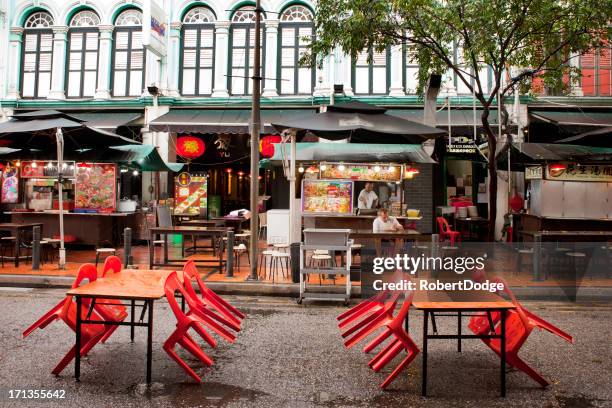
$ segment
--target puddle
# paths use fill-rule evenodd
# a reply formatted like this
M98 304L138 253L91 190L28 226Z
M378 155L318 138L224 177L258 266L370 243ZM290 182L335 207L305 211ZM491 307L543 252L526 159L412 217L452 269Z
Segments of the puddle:
M559 404L560 408L581 408L600 407L604 401L599 399L594 398L590 398L584 395L566 396L557 395L555 398Z
M135 386L130 390L129 394L136 398L144 398L150 400L165 400L169 406L183 407L191 407L195 406L208 407L221 406L226 405L232 402L254 402L258 397L262 397L268 395L266 393L214 382L204 382L200 384L192 383L178 383L172 384L152 383L149 388L144 384L139 384Z

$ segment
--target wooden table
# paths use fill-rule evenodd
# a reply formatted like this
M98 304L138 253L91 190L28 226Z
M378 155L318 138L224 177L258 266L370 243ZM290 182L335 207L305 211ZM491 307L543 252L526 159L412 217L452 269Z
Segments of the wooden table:
M223 222L219 221L212 220L196 219L192 219L194 220L182 221L180 226L201 227L223 227ZM196 252L200 249L211 250L215 253L215 245L214 240L215 239L211 238L211 246L205 246L197 245L197 236L192 236L193 240L192 245L193 246L185 248L185 251Z
M177 234L182 236L184 241L184 236L200 236L209 237L220 242L220 247L217 254L219 271L220 273L223 269L224 262L223 257L223 243L222 236L231 230L225 227L202 227L180 226L174 227L150 227L151 234L163 236L164 243L163 250L163 263L155 263L154 258L154 246L150 244L149 251L149 266L151 269L156 266L163 266L183 264L188 259L169 259L168 254L168 235L173 234ZM206 267L212 262L217 263L217 260L206 259L194 260L194 261ZM232 257L232 254L227 255Z
M0 223L0 231L9 231L16 238L15 243L14 264L16 268L19 267L20 254L20 250L23 236L23 232L28 229L32 229L37 226L41 228L41 237L42 233L43 223Z
M241 232L239 231L243 229L243 224L249 221L247 218L238 216L226 216L222 217L213 217L212 220L219 221L223 221L225 226L232 227L233 227L236 232Z
M402 245L405 241L430 241L432 236L419 233L418 231L410 229L399 231L387 231L374 233L372 230L362 229L351 229L349 236L349 238L354 240L355 243L365 243L366 246L369 241L373 241L376 252L380 254L382 247L382 241L395 241L395 252L397 252L401 249Z
M190 221L196 219L200 217L199 213L195 214L191 213L172 213L173 225L183 225L186 221Z
M87 316L83 319L82 313L76 313L75 350L81 350L81 324L97 324L130 326L131 332L131 341L134 341L134 327L147 327L147 347L146 378L147 384L151 384L152 348L153 320L154 301L165 296L164 289L165 280L173 271L155 270L131 270L127 269L76 288L67 291L67 296L75 296L77 311L81 310L83 297L92 299ZM97 298L108 299L130 300L131 305L130 322L112 322L88 319ZM75 377L78 382L80 378L80 355L78 351L75 355ZM143 308L138 322L135 321L136 306ZM143 322L144 315L148 310L147 321ZM138 306L135 301L144 301ZM182 279L180 273L178 279Z
M460 233L462 237L465 231L469 232L468 233L468 239L471 239L472 235L472 230L476 228L476 236L479 241L482 236L483 228L486 234L486 229L488 226L488 219L481 217L455 217L455 227Z
M458 352L461 352L461 339L499 338L501 343L500 370L500 389L502 398L506 396L506 315L508 310L513 310L515 306L498 295L490 292L458 291L449 292L439 291L418 291L413 300L413 305L416 309L423 310L422 381L422 396L427 396L427 367L428 339L457 339ZM465 312L486 312L490 317L490 312L500 312L500 334L475 335L471 334L462 334L462 317L472 315ZM438 334L435 320L436 316L457 316L457 334ZM429 334L429 322L431 316L433 334ZM408 330L408 318L405 325Z

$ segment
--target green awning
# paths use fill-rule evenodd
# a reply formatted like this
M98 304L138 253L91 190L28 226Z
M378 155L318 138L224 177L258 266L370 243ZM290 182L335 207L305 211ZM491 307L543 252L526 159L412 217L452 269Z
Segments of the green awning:
M250 134L250 128L251 110L246 109L173 109L164 115L155 119L150 124L148 128L152 131L164 132L218 134ZM270 123L296 116L317 111L313 109L288 109L284 110L274 109L261 109L262 133L278 133Z
M184 163L168 163L163 160L159 154L156 147L151 145L127 145L123 146L116 146L109 148L113 150L118 151L116 156L111 154L109 158L104 158L108 161L111 157L113 162L119 162L128 164L131 167L136 168L142 171L168 171L177 172L181 171L184 166Z
M533 164L549 161L565 161L586 162L612 162L612 147L595 147L578 145L560 144L532 143L512 143L512 154L511 159L514 163ZM500 160L505 160L507 148L497 154ZM504 168L501 164L499 168Z
M612 112L596 112L574 111L561 111L539 110L530 110L529 114L532 119L543 122L559 126L584 126L605 127L612 126Z
M333 161L370 162L384 162L403 163L407 162L420 163L436 163L423 149L421 145L415 144L373 144L351 143L311 143L303 142L296 144L297 161ZM281 144L275 144L274 155L268 160L272 162L278 161L282 161L283 157ZM290 159L290 145L286 144L285 149L287 153L287 158Z
M87 126L114 131L121 126L127 126L137 121L144 115L140 112L72 112L70 115L83 121Z

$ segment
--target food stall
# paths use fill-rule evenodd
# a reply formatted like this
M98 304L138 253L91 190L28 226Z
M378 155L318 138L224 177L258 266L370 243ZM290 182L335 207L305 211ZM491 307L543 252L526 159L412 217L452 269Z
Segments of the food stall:
M120 234L124 227L134 226L134 212L117 212L117 164L110 163L64 162L62 173L63 206L65 211L64 225L66 241L80 244L99 245L104 243L119 244ZM8 212L13 223L42 223L44 237L56 237L60 234L57 214L59 209L57 161L10 161L5 167L16 181L8 185L3 182L2 197L6 195L13 197L15 189L23 191L21 195L17 194L18 200L11 199L14 205Z

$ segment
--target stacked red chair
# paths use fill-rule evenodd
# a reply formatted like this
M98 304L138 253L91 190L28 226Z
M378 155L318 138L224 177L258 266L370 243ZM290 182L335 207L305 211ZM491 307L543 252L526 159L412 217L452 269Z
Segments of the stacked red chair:
M32 325L26 329L23 333L24 338L28 336L37 328L44 329L47 325L56 320L63 320L72 331L76 332L76 322L77 312L81 314L82 320L86 319L90 303L90 299L85 299L81 306L81 310L77 311L76 303L71 296L67 296ZM109 328L102 325L83 324L81 327L82 345L80 350L81 356L85 356L104 336ZM71 288L79 287L83 281L87 280L90 282L95 281L97 277L97 272L94 265L90 264L84 264L79 269L77 273L77 277ZM51 372L57 376L72 360L77 353L74 345ZM88 319L98 321L106 320L98 313L99 308L95 307Z
M241 329L241 324L245 315L207 287L201 279L193 261L189 261L184 265L183 276L183 282L181 283L176 272L171 273L166 282L165 291L171 307L177 319L177 327L164 344L164 349L192 378L201 383L201 378L180 358L175 350L177 343L197 358L204 364L208 366L212 365L213 361L188 334L189 329L194 329L213 349L217 345L216 341L205 329L209 329L230 343L235 341L236 335L230 331L238 333ZM181 310L176 300L176 291L183 297L189 308L187 314ZM193 285L194 279L200 291L200 297L196 292Z
M176 345L178 344L207 366L211 366L213 361L198 345L193 338L189 335L188 331L192 329L201 336L201 338L214 348L217 344L216 340L205 330L201 319L197 315L183 312L176 299L176 292L178 292L187 300L191 307L192 302L190 296L179 279L176 272L172 272L168 277L165 283L165 294L169 304L177 320L177 324L176 328L164 343L163 348L169 355L174 360L193 378L199 383L201 379L189 365L179 357L175 349Z
M404 322L408 315L413 296L413 292L405 292L404 301L398 313L394 317L393 313L398 303L399 293L382 292L377 295L361 303L338 317L341 326L364 317L343 333L343 337L349 337L345 342L345 347L349 348L379 331L378 335L364 347L363 351L368 354L391 337L391 340L369 361L368 366L377 372L385 367L403 351L406 355L379 387L386 389L401 372L408 367L420 351L418 347L403 327Z
M539 373L518 356L519 352L531 333L535 328L546 330L560 337L570 343L574 342L572 336L529 311L520 304L504 280L500 278L493 278L492 281L504 284L504 291L510 298L516 309L507 311L506 326L506 360L508 364L525 373L537 382L543 387L549 386L549 382ZM499 336L501 332L500 314L496 312L488 316L485 314L480 314L472 317L468 326L473 333L480 335L485 335L493 332ZM494 339L486 338L481 340L497 354L501 355L501 341L497 338Z

